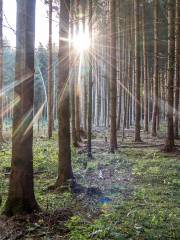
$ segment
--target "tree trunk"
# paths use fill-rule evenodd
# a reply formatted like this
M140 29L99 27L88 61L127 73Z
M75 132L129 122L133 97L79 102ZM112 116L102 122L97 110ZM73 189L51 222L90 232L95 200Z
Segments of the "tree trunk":
M73 179L73 175L71 163L71 159L70 136L70 121L69 86L69 42L63 40L69 38L69 22L70 4L70 0L60 0L60 28L59 35L60 33L59 42L59 98L58 117L59 127L58 131L59 149L59 161L58 174L58 178L55 185L58 187L67 184L68 180Z
M53 119L53 106L52 89L52 55L52 0L49 0L49 35L48 52L48 138L50 138L52 137Z
M3 0L0 0L0 143L4 142L3 141Z
M173 88L174 82L174 74L175 58L175 54L174 27L174 0L168 0L168 46L168 80L167 87L168 92L167 101L167 136L165 144L164 149L166 152L172 152L174 147L174 135L173 116L173 92L174 86Z
M116 119L116 112L117 94L117 81L116 77L117 73L116 70L116 10L116 2L115 0L111 0L110 3L110 149L111 153L115 153L114 152L117 148L117 138Z
M11 173L9 190L4 213L9 216L16 215L14 214L30 213L36 210L40 210L35 199L33 179L33 154L32 150L33 136L33 112L34 90L34 48L35 26L35 0L17 0L17 7L16 48L16 69L15 100L18 103L14 106L13 117L12 151Z
M80 62L80 56L76 56L75 65L75 110L76 110L75 114L76 120L75 118L76 128L76 137L78 142L82 141L81 140L80 129L80 96L81 92L80 85L80 79L79 64L76 64ZM76 18L75 20L76 32L77 35L79 31L79 11L80 13L79 4L80 4L79 0L75 0L75 6Z
M153 82L153 107L152 124L152 136L154 136L154 138L157 134L157 126L158 108L158 0L153 0L153 12L154 18L153 16L154 26L154 65Z
M180 88L180 0L176 0L176 20L175 45L175 54L176 60L175 65L176 63L175 71L176 69L175 77L176 75L175 92L175 115L174 126L174 130L175 138L178 138L179 136L179 106Z
M134 4L135 20L135 142L141 142L140 133L141 125L140 127L141 113L140 88L140 40L139 21L139 0L134 0Z
M147 54L146 37L146 28L145 11L145 2L143 1L142 13L142 17L143 35L143 59L144 75L144 131L148 132L148 127L149 129L148 122L148 84L147 63Z
M75 110L75 80L74 73L75 73L74 69L72 69L73 74L70 76L71 81L70 96L71 114L71 127L72 143L74 147L78 147L78 144L76 134L76 127ZM71 0L71 7L70 5L71 17L70 25L71 33L71 38L73 38L74 30L74 22L73 24L74 18L73 10L74 4L74 0ZM72 68L74 68L75 60L75 55L74 50L72 44L71 45L71 51L70 60L71 62L70 67Z
M88 141L87 145L88 151L88 157L91 158L92 158L92 124L92 0L89 0L89 29L90 45L91 43L89 51L90 52L89 57L89 75L88 92Z

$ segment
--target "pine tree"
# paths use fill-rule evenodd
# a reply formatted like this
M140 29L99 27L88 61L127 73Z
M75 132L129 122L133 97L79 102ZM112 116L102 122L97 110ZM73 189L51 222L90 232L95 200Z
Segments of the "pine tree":
M139 142L141 141L140 132L141 127L140 123L141 119L141 106L140 87L140 33L139 22L140 4L139 0L134 0L134 4L135 24L135 142Z
M91 144L92 138L92 0L89 0L89 29L90 39L91 45L89 53L89 75L88 92L88 141L87 145L88 151L88 157L91 158L92 158L92 142Z
M113 154L116 148L117 150L117 135L116 122L116 118L117 112L116 114L117 96L117 81L116 76L117 72L116 67L116 0L111 0L110 3L110 150Z
M179 136L179 106L180 88L180 0L176 0L176 23L175 30L176 28L175 37L175 55L176 59L175 66L175 75L176 79L175 86L175 115L174 126L174 130L175 138L178 138Z
M3 141L3 0L0 0L0 143L4 142Z
M153 12L154 30L154 65L153 82L153 108L152 125L152 136L156 136L157 134L157 127L158 109L158 0L153 0Z
M174 134L173 115L174 95L174 79L175 59L175 53L174 24L174 0L168 0L167 4L168 10L168 65L167 88L168 92L167 95L167 134L164 150L168 152L172 152L174 148Z
M38 205L35 199L33 179L33 154L32 150L33 140L33 111L34 89L34 50L35 28L35 0L17 0L17 15L16 38L16 70L15 83L16 81L14 92L15 100L18 103L14 106L13 113L13 122L12 145L12 150L11 171L8 198L5 205L5 209L4 213L9 216L16 215L14 214L30 213L39 209Z
M55 186L59 187L67 183L67 181L73 179L73 175L71 163L71 159L70 136L70 114L69 91L69 42L65 40L69 38L69 24L70 4L70 0L60 0L60 28L59 35L60 33L59 40L59 98L58 117L59 127L58 131L59 151L59 158L58 177Z
M52 92L53 88L52 81L52 0L49 0L49 35L48 52L48 137L50 138L52 137L53 119L53 103Z

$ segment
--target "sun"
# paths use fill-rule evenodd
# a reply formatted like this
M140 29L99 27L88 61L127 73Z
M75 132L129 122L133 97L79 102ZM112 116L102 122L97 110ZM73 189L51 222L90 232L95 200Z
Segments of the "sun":
M78 34L74 35L73 44L75 49L78 53L82 53L88 50L90 46L90 40L88 32L84 32L80 31Z

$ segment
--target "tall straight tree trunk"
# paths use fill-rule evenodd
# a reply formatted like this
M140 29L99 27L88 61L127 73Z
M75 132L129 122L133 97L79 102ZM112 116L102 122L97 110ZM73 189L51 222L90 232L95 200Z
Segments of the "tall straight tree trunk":
M52 90L53 85L52 78L52 0L49 0L49 35L48 52L48 138L50 138L52 137L53 119L53 105Z
M59 127L58 131L59 151L59 161L58 174L58 178L55 185L58 187L66 184L69 179L73 179L73 175L71 163L71 159L70 136L70 115L69 92L69 42L65 40L69 38L69 24L70 4L70 0L60 0L60 19L59 42L59 95L58 118Z
M13 115L13 122L12 145L12 153L11 170L9 190L4 213L9 216L15 215L16 214L29 213L39 209L34 195L33 172L33 154L32 150L33 138L33 112L34 90L34 49L35 27L35 0L17 0L17 15L16 38L16 60L15 93L14 100L18 103L14 106Z
M70 65L72 69L72 73L70 77L71 81L70 90L70 95L71 115L71 129L72 139L72 143L74 147L78 147L78 144L76 134L76 130L75 107L75 84L74 69L75 59L75 55L73 47L73 45L71 42L71 52L70 59L71 63ZM71 38L73 38L74 32L74 13L73 15L74 0L71 0L70 12L71 18L70 24L71 34Z
M88 140L87 145L88 157L91 158L92 158L92 0L89 0L89 33L90 41L89 58L89 74L88 91Z
M165 144L164 149L166 152L172 152L174 147L174 135L173 116L173 103L174 77L175 57L175 50L174 31L174 0L168 0L168 47L168 73L167 86L168 90L167 97L167 136Z
M3 0L0 0L0 143L4 142L3 141Z
M135 20L135 142L139 142L141 141L140 134L141 124L140 126L141 116L141 109L140 84L140 70L141 72L140 65L140 38L139 19L139 4L140 4L139 0L134 0L134 4Z
M142 12L142 16L143 38L143 64L144 72L143 70L144 76L144 129L147 133L149 128L148 123L148 84L147 61L147 55L146 32L146 28L145 11L145 1L143 1Z
M174 126L174 130L175 138L178 138L179 136L179 106L180 88L180 0L176 0L176 20L175 45L175 54L176 60L175 65L176 63L175 71L176 69L175 77L176 75L175 92L175 115Z
M84 72L83 81L83 88L84 92L82 93L84 93L83 104L83 124L84 130L87 134L87 77L85 73ZM83 31L85 34L86 30L86 10L87 2L84 0L82 0L81 5L82 3L82 15L83 21L82 19L83 23ZM85 66L87 61L86 58L84 58Z
M75 105L76 114L75 112L76 122L76 135L77 141L81 142L80 125L80 96L81 94L80 89L79 72L79 64L77 64L78 61L80 61L80 56L76 56L76 64L75 66L77 67L75 75L76 82L75 87L75 92L76 96L75 101L76 107ZM75 4L76 20L75 24L76 26L76 34L80 33L79 32L79 20L80 6L80 2L79 0L75 0Z
M111 0L110 3L110 150L113 154L116 148L117 150L117 138L116 119L116 115L117 95L117 83L116 74L117 76L116 67L116 0Z
M156 136L157 134L157 126L158 108L158 0L153 0L153 12L154 30L154 65L153 82L153 107L152 124L152 136Z

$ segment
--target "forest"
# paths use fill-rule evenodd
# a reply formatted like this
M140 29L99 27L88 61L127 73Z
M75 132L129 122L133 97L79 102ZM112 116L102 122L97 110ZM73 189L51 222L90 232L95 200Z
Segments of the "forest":
M180 0L16 0L16 28L11 25L4 9L6 0L0 0L0 240L34 239L51 240L174 240L180 239ZM36 28L41 9L36 5L41 2L46 10L47 26L42 26L42 33L48 27L47 44L40 42L36 45ZM6 35L6 31L10 31L15 35L16 41L15 47ZM58 36L58 42L55 43L54 34Z

